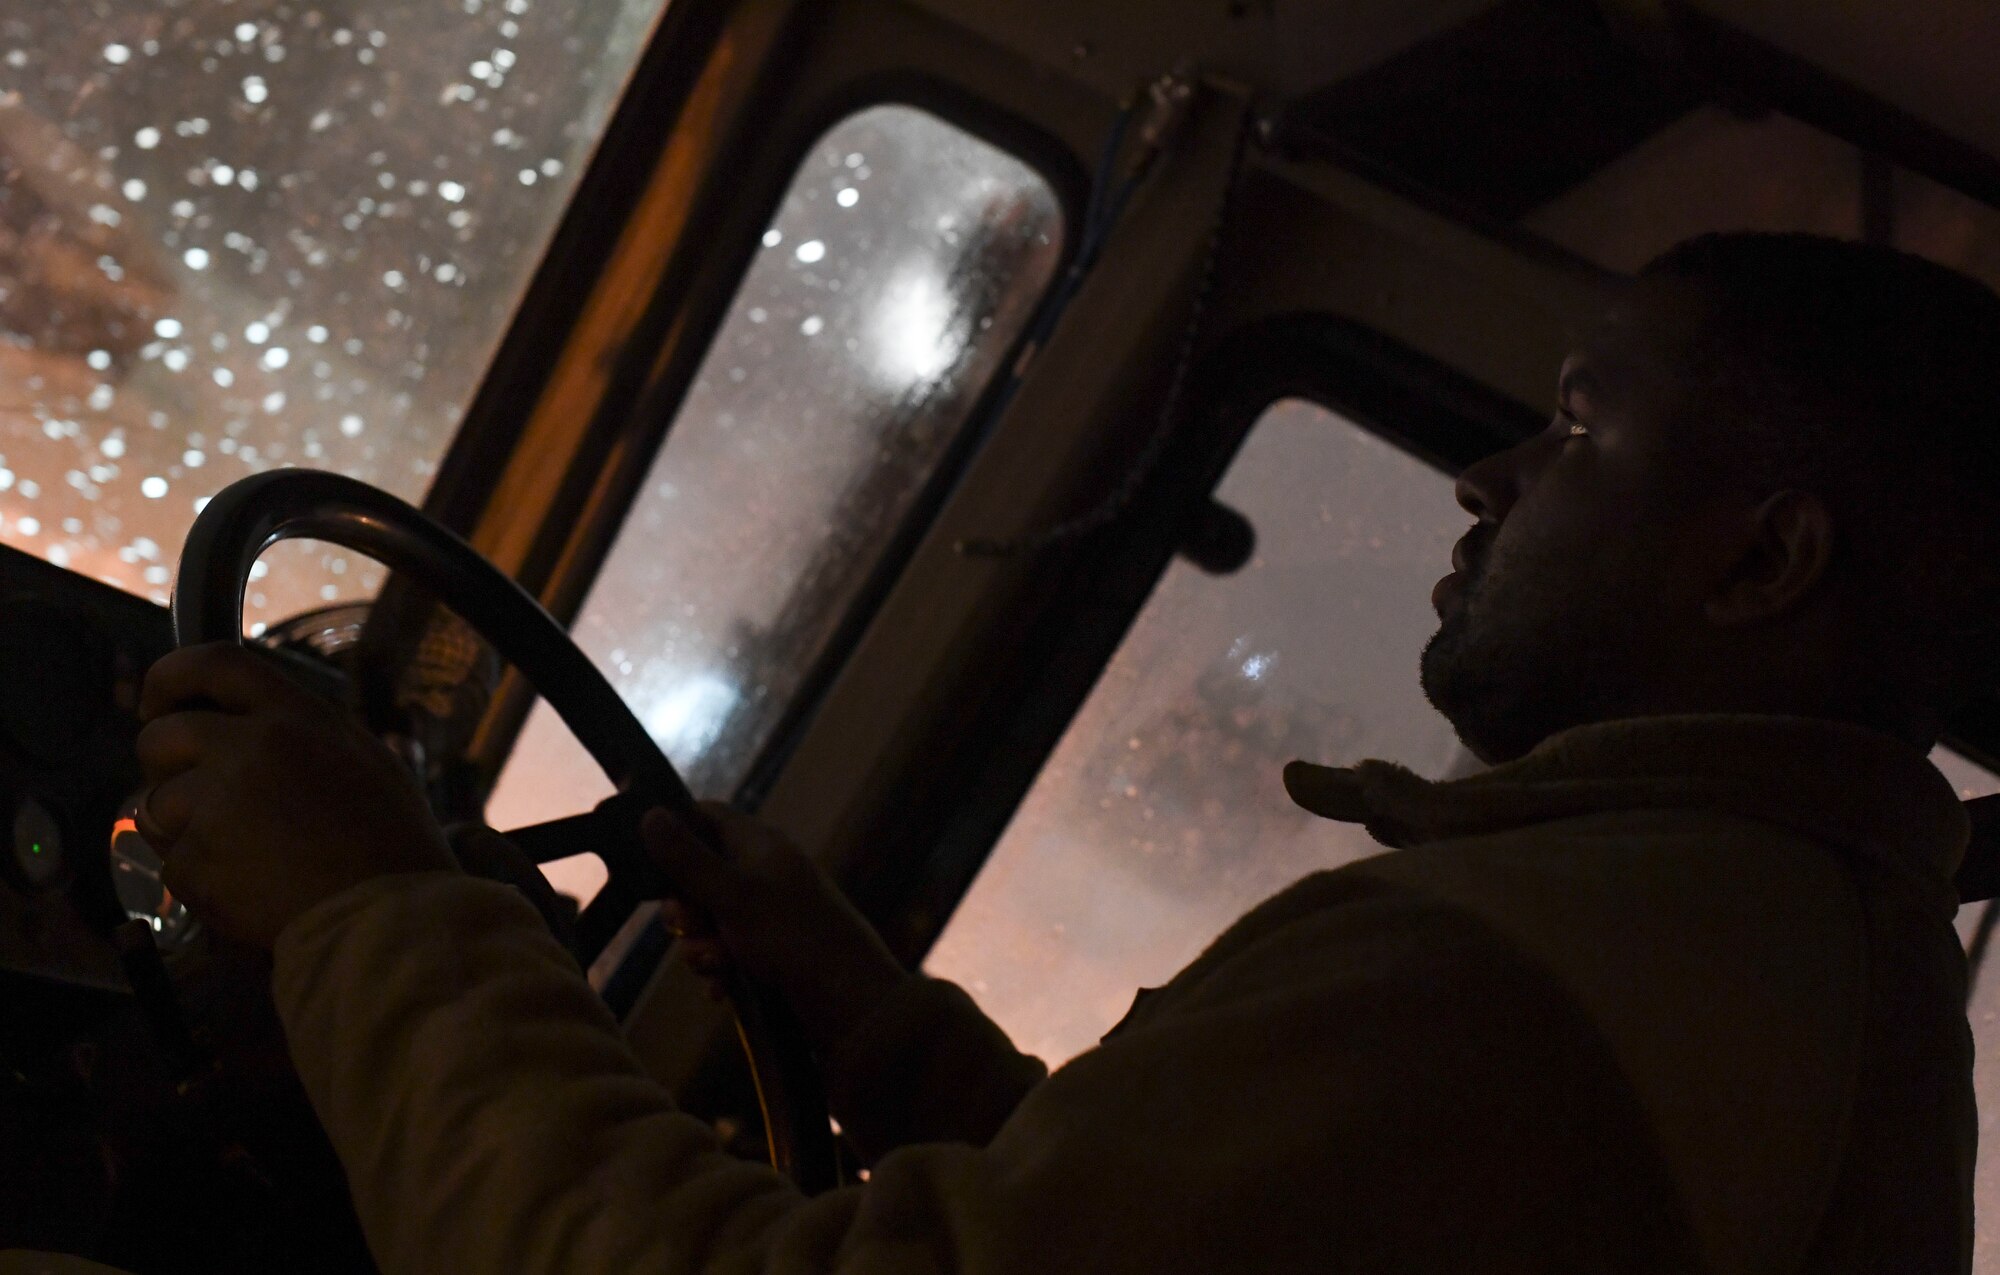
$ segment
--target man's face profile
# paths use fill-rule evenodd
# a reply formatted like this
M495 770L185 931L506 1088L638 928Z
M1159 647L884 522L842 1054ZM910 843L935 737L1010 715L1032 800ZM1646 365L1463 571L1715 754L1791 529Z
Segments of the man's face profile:
M1456 486L1459 503L1479 520L1453 551L1453 569L1432 594L1442 625L1423 653L1422 680L1426 694L1480 759L1494 763L1520 756L1549 735L1574 725L1647 711L1647 688L1701 646L1702 600L1708 583L1702 551L1717 501L1689 456L1679 349L1700 319L1701 306L1674 288L1643 287L1563 365L1558 413L1545 431L1467 469Z

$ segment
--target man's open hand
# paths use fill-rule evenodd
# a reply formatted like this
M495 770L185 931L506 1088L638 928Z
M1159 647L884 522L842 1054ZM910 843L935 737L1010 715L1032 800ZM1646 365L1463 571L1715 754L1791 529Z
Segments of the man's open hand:
M161 659L147 675L141 699L138 755L149 785L142 802L141 831L163 856L163 883L198 916L228 937L269 949L289 922L314 905L376 876L457 868L417 788L388 750L348 713L293 683L267 661L233 643L183 649Z

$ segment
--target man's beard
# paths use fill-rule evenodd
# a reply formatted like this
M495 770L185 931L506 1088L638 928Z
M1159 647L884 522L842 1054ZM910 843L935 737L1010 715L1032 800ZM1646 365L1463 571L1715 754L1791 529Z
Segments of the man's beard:
M1420 663L1420 682L1426 698L1452 724L1461 742L1472 754L1490 765L1518 754L1498 737L1501 715L1493 701L1502 681L1494 676L1489 652L1477 642L1469 616L1469 588L1454 606L1448 607L1440 626L1424 648Z
M1481 562L1471 571L1424 650L1420 665L1422 689L1431 703L1453 725L1462 743L1479 759L1493 765L1524 755L1549 736L1578 725L1627 715L1632 635L1600 594L1574 579L1552 589L1494 587L1502 581ZM1511 572L1505 581L1561 578L1549 572Z

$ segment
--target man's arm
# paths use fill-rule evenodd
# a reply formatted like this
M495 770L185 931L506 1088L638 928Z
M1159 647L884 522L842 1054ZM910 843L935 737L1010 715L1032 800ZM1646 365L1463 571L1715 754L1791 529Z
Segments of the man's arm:
M712 802L694 817L702 831L658 811L645 822L645 838L678 896L666 905L690 967L713 980L732 965L754 985L773 990L791 1005L825 1068L829 1106L850 1140L870 1163L899 1146L935 1142L987 1143L1029 1090L1048 1075L1043 1063L1016 1050L1005 1034L955 985L909 974L827 874L776 829Z
M924 1272L957 1268L955 1222L937 1208L946 1197L976 1213L994 1195L979 1184L985 1163L973 1148L927 1148L917 1173L889 1171L883 1188L805 1201L773 1170L726 1155L706 1124L679 1112L633 1058L607 1012L530 909L511 889L458 875L405 875L372 882L315 908L286 930L275 951L274 989L300 1075L343 1161L371 1247L386 1272L583 1272L756 1270Z
M236 647L180 650L149 671L138 752L152 786L140 805L170 888L220 933L275 948L274 992L301 1078L345 1166L372 1248L389 1274L660 1271L1204 1273L1217 1270L1688 1271L1678 1208L1645 1120L1609 1051L1568 992L1475 919L1350 871L1252 915L1129 1028L1032 1089L988 1145L909 1146L883 1158L867 1184L806 1202L768 1168L733 1161L645 1075L563 950L516 891L461 875L407 774L367 731Z
M440 874L375 881L322 904L290 926L278 945L275 989L302 1078L347 1168L365 1229L385 1272L602 1272L655 1271L1204 1273L1220 1269L1644 1271L1693 1269L1647 1130L1592 1030L1557 991L1465 919L1407 900L1357 896L1241 945L1141 1024L1039 1085L987 1148L919 1145L885 1157L866 1184L807 1202L769 1169L727 1158L702 1123L677 1111L631 1057L608 1016L527 906L504 887Z
M830 1111L869 1164L902 1146L946 1142L985 1147L1032 1090L1048 1077L1046 1065L1018 1051L1002 1030L954 983L913 975L844 1037L840 1045L824 1058Z

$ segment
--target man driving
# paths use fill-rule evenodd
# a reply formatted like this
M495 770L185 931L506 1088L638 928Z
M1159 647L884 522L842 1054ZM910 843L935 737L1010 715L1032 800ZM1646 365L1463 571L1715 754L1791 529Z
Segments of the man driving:
M1740 235L1691 240L1655 261L1561 369L1559 413L1545 431L1465 471L1457 495L1474 522L1433 596L1442 624L1421 661L1424 690L1488 771L1438 783L1383 762L1288 768L1287 789L1310 811L1363 825L1392 853L1306 878L1251 912L1088 1052L1049 1076L952 986L905 971L800 853L754 822L712 807L725 856L659 811L646 828L685 905L715 920L690 957L711 975L724 960L789 997L818 1047L835 1116L872 1165L867 1182L807 1200L771 1169L732 1158L648 1076L536 912L511 888L463 874L398 763L363 730L238 649L196 648L161 660L144 688L145 818L173 891L220 931L274 950L274 991L300 1075L346 1168L371 1247L385 1271L1210 1272L1215 1270L1945 1272L1969 1269L1975 1118L1952 876L1969 836L1964 808L1926 757L1953 711L2000 675L2000 525L1986 495L2000 479L2000 296L1902 253L1805 236Z

